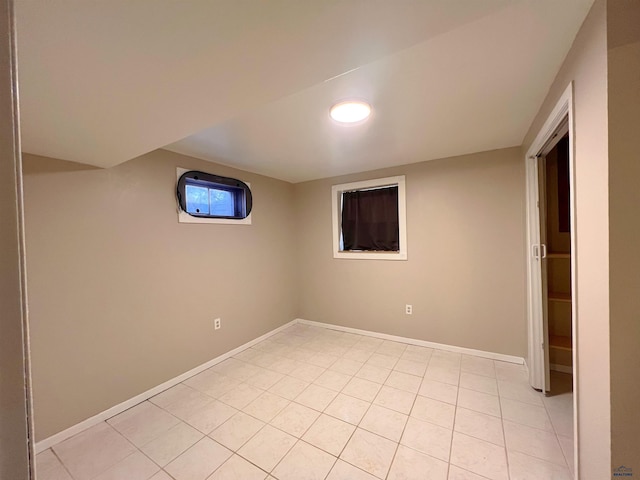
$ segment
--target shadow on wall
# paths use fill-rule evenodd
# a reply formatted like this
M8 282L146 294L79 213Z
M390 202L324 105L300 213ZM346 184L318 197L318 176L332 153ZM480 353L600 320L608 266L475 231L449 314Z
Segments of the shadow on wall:
M102 168L90 165L56 159L32 156L30 156L30 162L23 162L23 173L32 175L54 173L61 173L90 170L98 170Z

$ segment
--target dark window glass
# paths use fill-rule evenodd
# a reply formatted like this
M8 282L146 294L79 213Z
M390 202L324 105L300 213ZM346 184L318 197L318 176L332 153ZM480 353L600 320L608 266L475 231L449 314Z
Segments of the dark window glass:
M342 239L344 251L399 251L398 187L396 186L387 187L365 190L359 190L342 193Z
M248 186L241 180L213 175L197 171L189 171L182 175L178 181L177 192L178 199L181 209L190 215L198 217L213 218L242 219L248 216L252 208L252 195Z

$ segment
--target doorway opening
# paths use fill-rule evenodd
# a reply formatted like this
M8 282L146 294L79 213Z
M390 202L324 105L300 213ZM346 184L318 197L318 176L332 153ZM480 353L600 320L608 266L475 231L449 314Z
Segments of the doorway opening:
M538 157L541 239L542 252L541 256L542 268L543 308L546 319L545 340L548 345L549 376L545 391L549 395L556 395L571 392L572 386L573 362L572 353L573 347L572 321L571 240L569 162L569 132L560 137L566 129L563 125L553 140L558 142L546 153Z
M526 154L527 210L527 236L529 255L527 263L528 351L527 362L530 386L546 395L545 405L562 406L562 411L573 419L572 426L565 422L564 437L573 436L573 475L579 479L578 456L577 388L579 368L576 361L579 346L577 332L578 325L576 294L577 290L576 269L575 168L573 125L573 86L571 83L563 94Z
M530 247L530 255L528 263L528 293L529 351L528 364L530 375L530 383L532 387L548 395L551 390L551 372L574 376L575 326L575 243L572 144L569 128L569 117L566 113L558 121L534 154L527 157L527 181L528 239ZM567 385L574 386L570 378Z

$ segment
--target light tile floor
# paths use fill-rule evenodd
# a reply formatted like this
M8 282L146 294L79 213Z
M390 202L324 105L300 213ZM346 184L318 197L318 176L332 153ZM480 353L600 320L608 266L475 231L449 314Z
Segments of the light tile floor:
M570 479L573 465L571 376L553 373L554 395L546 397L529 388L524 366L297 324L168 390L37 455L38 480L274 480L329 480L422 479L437 480L512 479Z

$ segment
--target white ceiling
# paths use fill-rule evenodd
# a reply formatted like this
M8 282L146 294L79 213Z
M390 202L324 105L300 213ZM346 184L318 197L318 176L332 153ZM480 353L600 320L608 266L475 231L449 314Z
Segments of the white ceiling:
M160 147L294 182L522 144L523 138L593 0L135 0L16 0L22 141L24 151L108 168ZM372 102L373 117L361 126L341 127L329 120L328 109L334 102L354 95Z

